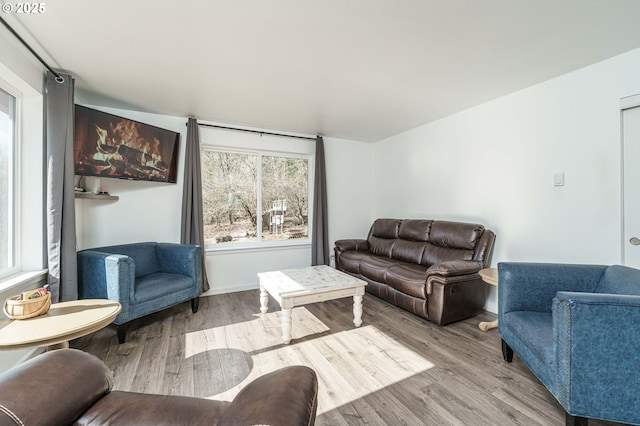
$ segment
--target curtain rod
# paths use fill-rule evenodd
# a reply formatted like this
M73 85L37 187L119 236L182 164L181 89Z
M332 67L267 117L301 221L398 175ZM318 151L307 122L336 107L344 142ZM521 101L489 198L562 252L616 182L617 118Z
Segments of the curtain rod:
M0 16L0 20L5 27L30 51L50 72L54 75L57 82L62 83L64 82L64 78L45 62L27 43L4 19Z
M316 137L311 137L291 135L269 132L247 129L239 128L223 126L201 123L196 123L200 126L216 128L228 130L249 132L252 133L257 133L263 135L267 135L285 137L301 139L312 140L316 140Z

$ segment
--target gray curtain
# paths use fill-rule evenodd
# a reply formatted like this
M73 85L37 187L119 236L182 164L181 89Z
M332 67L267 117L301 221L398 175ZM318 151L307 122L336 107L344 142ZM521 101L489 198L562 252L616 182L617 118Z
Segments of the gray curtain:
M73 138L74 130L74 79L69 75L63 74L60 82L52 73L47 72L45 88L45 126L46 192L47 239L49 286L53 303L78 299L75 219Z
M199 136L199 127L195 118L189 118L187 125L187 137L185 151L185 161L183 191L182 210L181 233L181 243L186 244L194 244L202 246L202 291L204 292L210 289L207 277L205 265L205 246L203 226L203 210L201 176L200 147Z
M314 197L312 221L313 221L312 236L312 265L329 265L330 261L330 251L328 241L328 228L327 197L325 163L323 138L318 135L316 139L315 168Z

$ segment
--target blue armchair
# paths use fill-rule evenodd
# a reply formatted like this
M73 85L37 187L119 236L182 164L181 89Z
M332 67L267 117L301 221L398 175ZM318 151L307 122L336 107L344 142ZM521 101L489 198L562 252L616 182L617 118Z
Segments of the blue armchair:
M124 325L130 321L175 305L190 300L193 314L197 312L199 304L199 297L202 291L202 270L201 247L196 245L144 242L88 249L77 252L79 299L99 298L117 301L122 305L122 310L115 320L119 342L123 343L126 338L126 329Z
M514 351L559 402L566 412L566 425L587 425L589 418L600 419L638 425L640 421L640 316L640 270L622 266L576 265L521 263L500 263L498 267L499 279L499 330L502 340L502 350L505 361L512 362Z

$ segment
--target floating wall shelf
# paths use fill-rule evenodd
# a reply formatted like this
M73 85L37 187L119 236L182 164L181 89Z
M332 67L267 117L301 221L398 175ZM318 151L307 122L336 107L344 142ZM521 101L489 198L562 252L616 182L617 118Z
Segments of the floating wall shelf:
M100 194L96 194L81 192L76 192L75 194L75 198L83 199L102 200L117 200L120 198L117 196Z

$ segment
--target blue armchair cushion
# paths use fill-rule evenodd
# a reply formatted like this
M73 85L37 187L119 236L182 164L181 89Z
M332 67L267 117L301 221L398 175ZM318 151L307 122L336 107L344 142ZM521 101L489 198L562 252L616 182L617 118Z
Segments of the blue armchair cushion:
M508 321L511 326L512 336L520 342L519 348L524 355L518 352L521 358L526 358L531 365L531 370L538 378L543 383L553 383L552 376L555 365L554 340L553 328L552 324L553 320L551 313L528 311L520 311L508 313ZM529 342L536 342L536 344L529 344Z
M172 295L177 295L185 289L192 293L191 288L193 281L190 277L182 275L159 272L142 277L136 279L133 298L134 302L144 302Z
M633 295L640 295L640 284L638 274L633 273L634 269L618 265L614 265L607 268L594 291L596 293L620 294Z
M153 242L147 242L145 243L126 244L122 245L102 247L98 249L91 249L107 253L112 253L130 257L133 261L135 265L135 276L136 278L159 272L162 270L157 254L157 243Z

